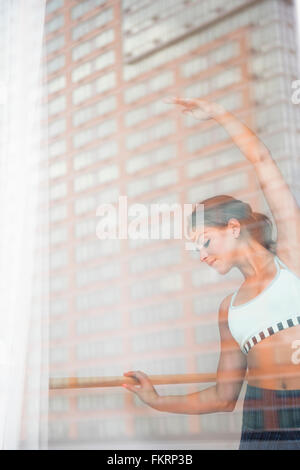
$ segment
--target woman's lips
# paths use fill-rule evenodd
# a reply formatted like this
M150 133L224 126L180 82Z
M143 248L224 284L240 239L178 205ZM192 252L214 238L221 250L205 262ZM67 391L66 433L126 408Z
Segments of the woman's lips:
M216 259L215 259L207 264L209 264L209 266L212 266L216 261Z

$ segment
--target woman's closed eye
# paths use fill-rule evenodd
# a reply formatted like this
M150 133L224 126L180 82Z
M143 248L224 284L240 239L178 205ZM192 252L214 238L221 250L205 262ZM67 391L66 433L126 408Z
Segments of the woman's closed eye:
M199 251L200 251L201 247L203 247L207 248L209 246L210 240L210 239L208 240L203 244L199 246L200 245L196 245L196 250Z

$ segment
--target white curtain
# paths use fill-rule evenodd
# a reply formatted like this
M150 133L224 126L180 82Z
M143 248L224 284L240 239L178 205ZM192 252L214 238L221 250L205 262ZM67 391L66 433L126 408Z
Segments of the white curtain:
M47 155L43 149L46 143L42 124L43 74L42 61L45 0L0 0L0 222L0 427L0 449L41 449L47 446L48 354L47 334L48 322L48 195Z

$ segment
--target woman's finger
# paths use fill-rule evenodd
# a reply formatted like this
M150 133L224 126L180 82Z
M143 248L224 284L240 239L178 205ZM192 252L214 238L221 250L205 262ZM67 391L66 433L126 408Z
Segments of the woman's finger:
M144 372L140 371L131 371L123 373L125 376L134 378L135 379L138 381L140 386L143 387L152 386L152 384L149 378Z
M137 389L134 385L126 384L122 384L123 387L128 390L136 394L138 394L138 390L140 389Z
M170 97L165 99L164 98L164 102L168 104L176 104L188 107L193 107L197 106L197 100L180 98L181 97Z

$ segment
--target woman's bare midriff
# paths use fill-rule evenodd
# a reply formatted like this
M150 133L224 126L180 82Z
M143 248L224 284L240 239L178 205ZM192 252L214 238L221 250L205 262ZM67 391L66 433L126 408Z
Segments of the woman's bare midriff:
M266 389L283 390L300 390L300 325L279 332L263 340L252 348L248 354L248 369L247 380L249 385Z

